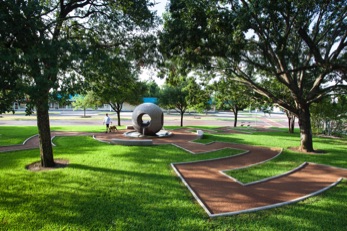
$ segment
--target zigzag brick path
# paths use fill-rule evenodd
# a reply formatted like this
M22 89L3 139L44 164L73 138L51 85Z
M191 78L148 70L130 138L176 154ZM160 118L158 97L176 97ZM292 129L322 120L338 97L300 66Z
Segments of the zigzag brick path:
M184 149L194 154L209 152L226 148L230 148L244 150L244 154L221 159L202 161L198 162L173 164L173 166L195 196L203 206L210 217L235 214L278 206L294 202L315 194L326 189L334 184L342 177L347 178L347 169L334 168L334 167L310 163L306 164L301 168L286 175L246 186L225 175L220 171L247 167L273 158L280 154L280 149L253 146L238 144L215 142L207 145L191 142L196 139L196 134L185 130L175 130L173 136L169 138L161 138L153 139L153 144L172 144ZM97 139L112 140L107 135L96 136ZM112 135L113 138L121 138L120 134Z
M290 174L263 182L245 186L222 174L220 170L238 168L240 160L247 163L247 159L254 159L250 156L258 154L251 152L245 155L239 157L210 161L187 164L181 164L175 165L176 168L193 191L202 202L210 216L228 214L235 214L263 208L271 207L288 203L308 196L326 188L338 181L341 176L347 178L347 170L334 168L328 166L312 164L307 164L302 168Z
M246 167L265 161L275 157L280 153L280 149L275 149L237 144L216 142L207 145L191 142L196 138L196 134L185 130L175 130L173 136L168 138L159 138L153 139L153 144L172 144L184 149L194 154L213 151L228 148L243 150L243 154L226 158L189 163L180 163L172 165L182 179L188 186L196 198L211 217L222 215L227 215L234 214L282 205L312 195L325 189L337 182L342 177L347 178L347 169L336 168L329 166L313 164L313 163L306 164L301 168L286 175L250 185L243 185L234 179L223 174L221 171ZM83 135L94 136L97 140L109 142L113 139L120 139L125 138L122 130L118 133L91 133L69 132L52 132L52 136L68 136ZM21 149L38 148L38 136L34 136L23 145L10 146L0 147L0 151L8 151Z

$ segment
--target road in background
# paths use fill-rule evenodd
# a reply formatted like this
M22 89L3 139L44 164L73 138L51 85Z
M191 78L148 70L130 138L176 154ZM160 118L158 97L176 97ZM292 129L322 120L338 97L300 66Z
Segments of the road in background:
M106 113L109 113L113 121L113 124L117 124L117 116L115 112L99 111L86 111L86 118L83 118L83 111L61 110L52 110L50 113L50 126L73 125L102 125L103 119ZM240 112L238 118L237 126L272 127L277 127L286 128L288 123L286 115L282 113L265 114L261 112ZM215 113L202 114L190 113L185 113L184 118L183 125L186 126L212 125L217 126L233 126L234 122L234 114L231 112L217 112ZM14 114L3 114L0 118L0 126L10 125L23 126L37 126L36 115L26 116L24 111L18 111ZM164 113L164 126L180 126L180 117L178 113L169 113L171 114ZM132 125L131 118L132 112L121 112L121 126Z

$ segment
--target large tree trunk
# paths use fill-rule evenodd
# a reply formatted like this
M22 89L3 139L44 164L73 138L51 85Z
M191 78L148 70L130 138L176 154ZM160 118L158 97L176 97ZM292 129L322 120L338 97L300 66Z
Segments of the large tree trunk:
M300 148L302 151L311 152L313 152L314 151L313 146L312 131L311 126L311 120L310 116L309 105L304 105L299 109L298 120L299 118L300 136L301 141Z
M39 143L41 162L41 166L44 167L54 167L55 165L53 156L53 152L51 140L50 126L48 108L48 96L46 97L43 96L41 101L37 103L36 108L37 106L37 123L39 135Z

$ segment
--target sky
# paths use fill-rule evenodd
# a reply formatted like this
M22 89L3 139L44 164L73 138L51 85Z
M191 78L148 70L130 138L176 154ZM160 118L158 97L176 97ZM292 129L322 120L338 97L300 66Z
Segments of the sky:
M165 11L165 7L168 1L169 0L154 0L155 5L156 4L154 8L154 10L156 10L158 15L161 16L164 11Z
M143 69L141 74L140 75L140 80L142 81L146 81L152 79L160 86L164 84L165 80L157 78L157 74L155 70L151 69ZM167 5L168 0L154 0L155 4L156 4L154 8L152 9L157 11L158 16L162 16L163 12L164 14L166 3Z

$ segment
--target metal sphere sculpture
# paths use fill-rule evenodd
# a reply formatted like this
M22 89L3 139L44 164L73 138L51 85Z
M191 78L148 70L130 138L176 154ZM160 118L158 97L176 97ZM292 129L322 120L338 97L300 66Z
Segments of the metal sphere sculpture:
M162 129L163 125L163 113L161 109L156 105L152 103L143 103L135 108L132 114L132 120L133 126L135 130L143 135L155 136L157 132L158 132ZM150 121L143 121L143 117L144 115L148 115L150 117Z

